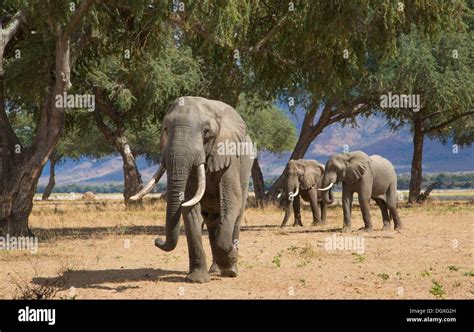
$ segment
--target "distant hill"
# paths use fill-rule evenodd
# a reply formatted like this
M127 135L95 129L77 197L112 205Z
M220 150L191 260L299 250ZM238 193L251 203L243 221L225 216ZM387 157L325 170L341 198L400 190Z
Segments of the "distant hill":
M325 163L331 154L342 152L345 144L348 144L349 151L362 150L369 154L380 154L393 162L399 174L409 172L412 153L411 134L407 128L393 133L387 127L383 119L376 117L358 120L359 128L342 127L339 123L327 128L311 146L304 158L316 160ZM123 183L123 175L121 158L116 154L102 159L90 159L84 158L78 161L67 160L57 167L57 185L75 184L82 185L98 185L106 183ZM451 145L443 145L438 142L427 139L424 148L424 171L429 173L474 171L474 147L460 149L456 155ZM277 176L281 173L291 153L277 155L263 152L258 155L264 176ZM144 158L137 158L138 165L145 181L149 179L156 169L156 165L149 165ZM288 114L288 117L294 121L297 128L300 129L303 113L299 112L295 115ZM40 179L39 185L44 185L48 180L49 166L46 166Z

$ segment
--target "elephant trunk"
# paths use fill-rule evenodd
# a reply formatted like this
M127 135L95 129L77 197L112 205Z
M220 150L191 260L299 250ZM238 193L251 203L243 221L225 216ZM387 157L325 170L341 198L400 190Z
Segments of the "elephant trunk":
M281 227L284 227L286 224L288 220L291 216L293 211L293 200L290 201L289 200L285 211L285 215L283 221L281 225Z
M182 144L170 147L170 151L167 160L167 196L166 219L166 240L164 241L158 238L154 241L156 246L165 251L172 251L176 246L178 241L180 230L180 221L182 209L182 204L184 200L186 187L191 171L200 158L192 158L195 154Z
M333 204L334 200L334 195L333 197L332 190L330 189L326 191L323 194L322 198L324 202L327 205L329 205Z
M173 175L168 172L167 202L166 215L166 240L164 241L158 238L154 241L156 246L165 251L172 251L176 246L178 241L180 229L181 205L185 189L188 176L178 179L171 180Z

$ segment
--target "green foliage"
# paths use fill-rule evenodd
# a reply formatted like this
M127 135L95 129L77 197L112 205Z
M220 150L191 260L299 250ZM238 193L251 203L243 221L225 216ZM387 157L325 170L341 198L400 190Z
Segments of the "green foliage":
M473 40L468 33L459 32L442 34L436 42L431 41L413 28L412 33L400 38L397 57L382 66L379 79L380 91L404 94L420 94L421 108L420 112L414 112L410 109L389 109L383 110L393 130L408 125L413 128L415 119L422 119L424 129L429 137L435 138L445 143L449 138L453 138L461 144L468 145L474 140L474 127L473 116L461 118L456 118L461 114L470 111L472 106L472 92L474 88L474 73L472 69L472 59L470 53L474 46Z
M296 142L296 130L294 124L284 115L282 111L274 106L269 102L264 101L256 96L241 94L237 108L237 110L247 124L247 128L254 143L256 143L259 151L265 150L274 153L280 153L291 150L294 146Z

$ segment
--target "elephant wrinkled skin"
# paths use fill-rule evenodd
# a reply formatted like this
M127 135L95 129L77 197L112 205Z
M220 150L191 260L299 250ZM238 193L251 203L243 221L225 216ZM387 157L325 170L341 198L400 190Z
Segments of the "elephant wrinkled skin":
M351 217L353 194L357 193L363 218L365 231L372 231L372 225L370 215L370 198L374 199L381 210L383 221L383 230L390 230L390 218L394 221L395 229L402 229L402 224L396 206L397 177L392 163L386 159L378 155L369 156L361 151L333 155L326 164L325 171L321 184L322 190L330 188L337 182L342 182L343 186L342 193L342 200L344 219L343 232L351 231ZM323 196L323 200L328 203L331 201L327 190Z
M131 199L138 199L151 190L166 169L167 177L166 240L156 239L155 245L166 251L171 251L176 247L179 236L179 223L181 215L183 216L188 247L190 266L186 281L199 283L211 281L209 272L219 272L226 277L236 277L238 273L237 268L238 248L240 225L246 205L249 179L254 156L247 151L256 152L251 149L241 149L252 145L244 121L232 107L222 102L198 97L182 97L173 103L164 117L160 142L161 158L160 168L146 187ZM207 226L213 258L213 265L208 273L205 254L202 243L202 230L203 220ZM238 149L223 149L234 144Z

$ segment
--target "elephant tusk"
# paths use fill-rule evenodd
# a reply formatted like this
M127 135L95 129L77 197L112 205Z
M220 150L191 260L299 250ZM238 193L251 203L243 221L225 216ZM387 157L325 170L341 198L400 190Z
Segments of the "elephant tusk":
M331 183L330 185L325 188L318 188L319 191L327 191L327 190L331 189L334 184L335 183Z
M282 192L280 192L277 196L277 198L280 198L282 196Z
M200 164L197 169L198 179L198 187L196 192L193 198L190 200L181 204L184 207L188 207L193 206L199 202L203 196L205 191L206 186L206 182L205 169L204 164Z
M151 191L155 185L160 179L166 170L161 164L159 168L147 185L138 193L130 197L129 200L134 201L141 199Z
M289 199L293 199L295 197L299 194L299 188L298 186L295 192L296 193L290 193L289 195Z

